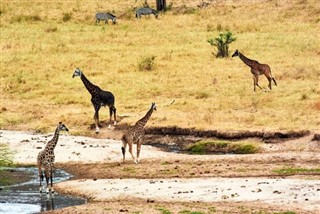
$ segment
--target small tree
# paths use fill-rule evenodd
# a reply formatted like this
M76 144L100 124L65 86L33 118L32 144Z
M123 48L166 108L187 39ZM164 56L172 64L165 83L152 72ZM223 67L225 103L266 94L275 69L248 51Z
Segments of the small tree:
M229 44L236 40L236 39L232 33L232 32L227 31L229 32L224 33L220 33L219 36L219 37L212 39L207 40L208 44L209 42L211 46L216 46L217 50L216 57L228 57L229 55L229 50L228 52L229 46Z

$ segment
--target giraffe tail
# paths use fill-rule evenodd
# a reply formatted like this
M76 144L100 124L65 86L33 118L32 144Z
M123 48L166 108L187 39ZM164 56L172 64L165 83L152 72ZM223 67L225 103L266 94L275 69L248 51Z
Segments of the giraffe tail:
M277 84L276 80L272 77L272 79L276 86L277 86Z

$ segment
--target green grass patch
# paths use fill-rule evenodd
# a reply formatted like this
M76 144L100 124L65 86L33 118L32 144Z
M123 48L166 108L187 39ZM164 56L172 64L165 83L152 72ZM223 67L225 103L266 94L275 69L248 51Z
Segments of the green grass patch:
M6 144L0 144L0 167L5 167L12 166L13 164L13 153L8 147Z
M163 214L171 214L173 213L168 210L164 208L159 208L158 210Z
M320 173L320 168L309 169L303 168L281 168L283 169L277 169L272 171L275 173L276 173L280 175L287 175L304 174L310 174L308 173L312 174L317 173L317 174Z
M136 173L136 172L135 168L131 167L126 167L122 170L125 172L130 173Z
M260 147L257 143L241 142L221 141L200 141L188 147L187 150L189 153L194 154L224 154L230 153L235 154L250 154L257 153L260 149Z

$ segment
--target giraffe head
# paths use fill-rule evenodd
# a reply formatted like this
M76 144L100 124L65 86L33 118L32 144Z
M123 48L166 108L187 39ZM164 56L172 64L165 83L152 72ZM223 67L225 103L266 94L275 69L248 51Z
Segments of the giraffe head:
M77 69L74 71L72 78L73 76L73 78L77 76L81 77L82 73L82 72L79 68L75 68Z
M152 109L156 111L157 109L155 102L153 102L151 106Z
M67 127L61 122L59 122L59 126L57 127L59 127L59 131L67 131L68 132L69 131Z
M231 56L234 57L239 56L239 51L237 49L234 54Z

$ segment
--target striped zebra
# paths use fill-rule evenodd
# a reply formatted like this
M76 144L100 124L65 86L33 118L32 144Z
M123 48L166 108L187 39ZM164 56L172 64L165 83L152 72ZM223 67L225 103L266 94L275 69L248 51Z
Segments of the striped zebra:
M143 15L148 15L152 14L155 15L156 18L158 18L158 12L155 10L151 8L147 8L143 7L145 8L140 8L136 10L136 18L139 18L140 20L142 14Z
M107 23L108 25L108 19L112 20L112 23L115 24L116 24L116 20L117 20L116 16L112 15L114 14L108 13L97 13L96 16L96 23L98 23L101 21L99 20L104 20L106 25Z

